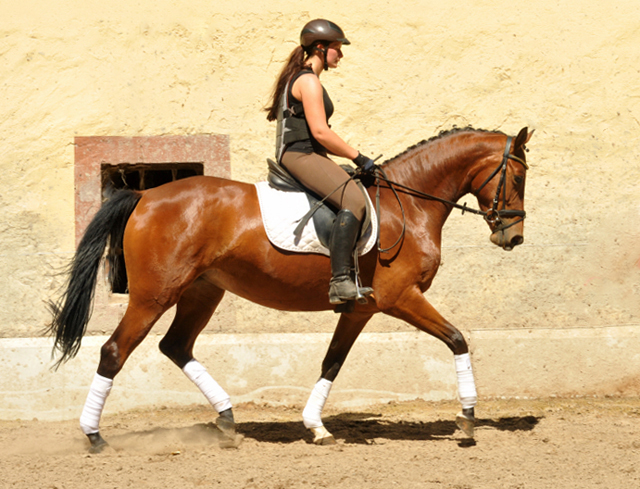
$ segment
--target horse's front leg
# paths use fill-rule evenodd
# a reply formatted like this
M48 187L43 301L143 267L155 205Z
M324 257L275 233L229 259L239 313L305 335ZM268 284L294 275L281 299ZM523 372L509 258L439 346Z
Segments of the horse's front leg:
M372 313L342 313L323 362L321 376L313 389L309 399L303 412L303 420L305 427L311 430L314 435L314 444L325 445L335 444L335 439L325 428L321 420L322 411L327 399L333 382L337 376L353 344L368 321L372 317Z
M420 290L416 287L405 291L399 299L390 307L383 309L383 312L405 321L419 329L428 333L443 341L453 353L454 357L458 384L459 398L462 405L462 411L456 417L457 426L469 437L474 437L475 414L474 409L477 402L477 395L468 347L466 342L460 331L443 318L425 298Z

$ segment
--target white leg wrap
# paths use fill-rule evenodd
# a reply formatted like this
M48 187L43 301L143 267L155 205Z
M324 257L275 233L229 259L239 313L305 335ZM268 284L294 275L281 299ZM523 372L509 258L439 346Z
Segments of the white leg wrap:
M202 392L218 413L229 409L233 406L230 401L230 397L222 388L211 376L207 371L205 367L200 364L197 360L191 360L182 369L185 374Z
M302 413L304 426L309 429L318 428L323 426L321 415L323 408L328 397L333 382L321 378L314 387L305 408Z
M102 376L96 373L92 382L80 419L80 426L83 432L87 435L99 432L99 423L104 406L113 384L113 380Z
M469 353L459 355L454 355L455 361L458 384L459 396L463 409L475 407L477 400L477 395L470 358Z

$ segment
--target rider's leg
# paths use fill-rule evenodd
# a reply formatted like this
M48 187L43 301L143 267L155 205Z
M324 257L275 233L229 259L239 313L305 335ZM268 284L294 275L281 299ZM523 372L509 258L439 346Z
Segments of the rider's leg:
M338 213L332 229L330 240L330 251L332 278L330 282L329 299L331 304L340 304L350 300L355 300L358 295L358 289L351 275L352 259L353 252L360 229L360 222L350 210L344 209ZM373 293L373 289L365 287L360 289L360 294L366 296Z
M321 198L329 196L326 201L338 210L347 209L351 211L360 222L365 214L366 203L365 198L358 186L350 178L346 171L329 158L316 153L307 154L288 151L282 157L281 163L298 181Z
M329 247L331 260L332 278L330 285L329 297L332 304L339 304L351 300L355 300L358 294L358 290L351 276L352 255L360 229L366 206L365 198L361 191L344 170L334 162L325 156L314 153L308 154L289 151L285 153L282 159L282 163L288 171L306 187L321 197L328 196L327 201L340 210L332 229ZM366 296L374 292L370 287L360 288L360 294Z

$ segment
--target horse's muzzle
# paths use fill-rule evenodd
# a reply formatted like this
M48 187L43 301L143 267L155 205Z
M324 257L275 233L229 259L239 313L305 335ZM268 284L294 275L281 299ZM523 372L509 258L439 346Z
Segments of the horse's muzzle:
M519 232L508 232L511 230L508 229L506 230L497 231L492 234L490 238L491 242L507 251L511 251L515 247L522 244L524 241L523 235Z

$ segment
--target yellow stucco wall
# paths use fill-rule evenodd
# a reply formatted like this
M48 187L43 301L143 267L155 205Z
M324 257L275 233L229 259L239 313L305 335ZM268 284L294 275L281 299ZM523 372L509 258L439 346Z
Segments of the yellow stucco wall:
M261 112L281 63L295 46L301 26L312 18L327 17L341 25L352 41L338 70L323 75L323 82L337 105L332 127L364 154L390 156L453 125L502 130L513 135L524 125L537 129L530 146L526 206L525 245L508 254L490 245L486 225L477 217L454 213L445 227L442 268L427 296L447 319L461 328L514 328L593 327L640 323L640 48L640 11L636 0L579 0L514 3L506 0L445 2L430 0L391 2L385 0L312 2L304 5L292 1L247 2L185 0L31 1L0 2L0 136L0 336L36 336L49 318L43 304L63 281L54 275L72 254L74 243L74 137L217 133L230 135L232 176L252 183L265 177L265 158L273 154L274 129ZM274 313L229 297L210 327L211 331L331 331L336 319L332 313L309 315ZM369 331L406 329L394 320L374 319Z

